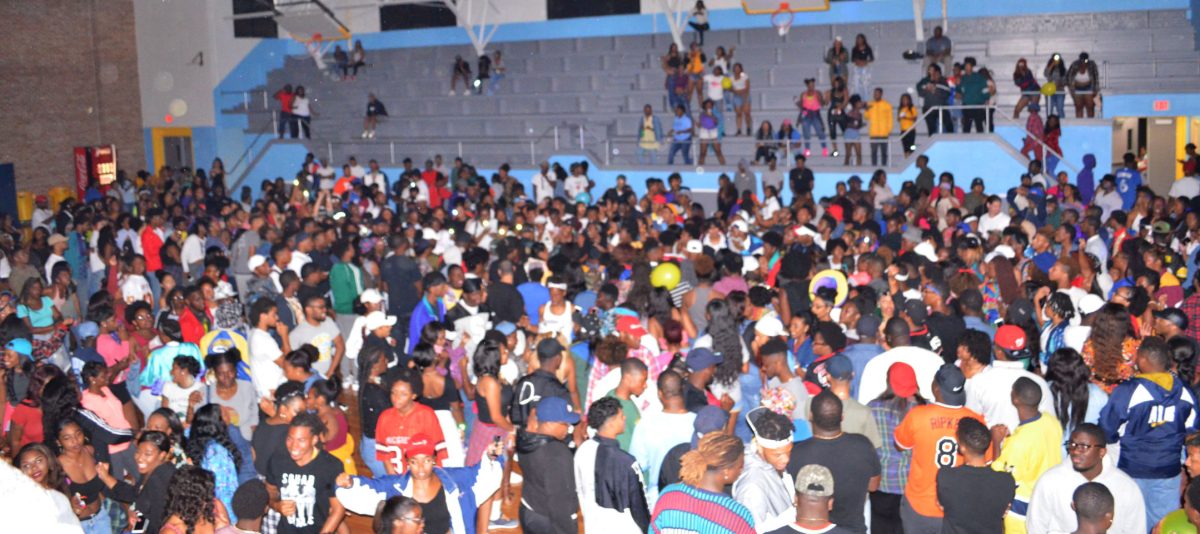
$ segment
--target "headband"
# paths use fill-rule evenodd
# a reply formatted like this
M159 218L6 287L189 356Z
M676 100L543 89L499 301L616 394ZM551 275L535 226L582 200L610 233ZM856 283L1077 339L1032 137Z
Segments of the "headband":
M761 406L747 412L746 419L747 423L754 435L753 441L758 445L768 449L777 449L792 444L790 437L780 440L774 440L761 436L752 420L751 415L757 410L768 408Z
M567 289L567 285L563 283L551 283L547 285L548 289L556 289L566 291Z

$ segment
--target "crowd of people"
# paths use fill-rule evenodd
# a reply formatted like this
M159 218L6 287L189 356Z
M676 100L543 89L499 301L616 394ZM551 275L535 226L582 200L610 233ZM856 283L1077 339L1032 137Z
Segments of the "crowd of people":
M674 165L676 153L681 153L685 164L692 165L691 145L699 146L699 165L703 165L711 148L721 165L726 164L720 141L727 135L725 113L733 113L736 131L730 135L755 137L754 163L767 163L782 151L812 156L814 136L823 156L841 156L838 141L840 131L845 148L843 165L863 166L862 145L864 138L870 147L872 166L888 165L889 141L898 126L901 148L906 158L916 150L917 123L923 118L928 134L994 131L999 89L992 71L969 56L955 63L951 39L938 26L926 43L922 64L924 76L910 92L900 94L894 106L886 100L882 88L872 86L872 66L876 56L864 33L856 34L853 47L847 48L839 35L825 52L822 60L828 67L828 89L817 89L817 78L806 78L804 91L796 97L797 119L783 119L776 128L772 121L752 122L750 79L741 63L733 62L734 47L717 46L711 58L703 51L703 31L692 21L697 37L684 53L673 43L661 60L669 106L675 118L666 134L648 111L638 129L638 163L655 163L659 148L669 146L668 165ZM1022 57L1014 67L1013 82L1020 95L1012 114L1016 120L1025 109L1029 112L1025 127L1028 133L1022 152L1045 162L1052 173L1063 156L1059 143L1066 94L1072 95L1076 118L1093 117L1100 90L1098 65L1084 51L1068 67L1059 53L1053 53L1042 72L1042 84ZM709 28L702 2L696 2L704 22L703 30ZM1048 114L1043 122L1039 103L1044 96ZM920 108L913 102L920 97Z
M1200 236L1200 184L1194 147L1189 147L1184 176L1166 196L1144 186L1132 153L1111 176L1045 174L1036 160L1016 188L992 192L977 178L966 191L922 158L918 179L893 187L884 171L838 184L834 196L814 198L814 177L802 159L787 173L723 177L716 208L698 203L680 175L648 179L639 192L621 176L606 191L594 190L586 164L543 166L527 190L506 165L489 178L461 159L406 162L398 177L350 159L339 174L310 154L291 174L230 199L219 159L206 171L167 168L90 186L81 201L38 198L30 222L0 216L0 389L4 455L43 491L9 496L52 512L13 520L76 523L87 532L348 532L347 514L373 515L376 532L474 533L519 526L530 534L614 529L624 532L1143 532L1197 524L1200 466L1195 399L1200 277L1195 276Z

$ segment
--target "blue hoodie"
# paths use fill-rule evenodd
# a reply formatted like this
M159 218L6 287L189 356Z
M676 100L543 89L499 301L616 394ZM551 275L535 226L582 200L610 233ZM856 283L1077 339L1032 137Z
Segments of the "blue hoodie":
M1120 442L1121 450L1118 467L1133 478L1150 479L1162 479L1177 476L1180 472L1181 464L1180 460L1186 435L1196 429L1196 409L1194 395L1168 372L1138 375L1120 384L1114 389L1100 415L1100 425L1106 433L1108 443Z

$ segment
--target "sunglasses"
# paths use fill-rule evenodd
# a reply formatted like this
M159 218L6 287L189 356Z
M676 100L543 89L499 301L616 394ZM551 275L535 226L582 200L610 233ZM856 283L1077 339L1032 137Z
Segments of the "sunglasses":
M1100 448L1105 446L1103 445L1089 444L1072 441L1068 441L1063 444L1069 450L1079 450L1082 452L1087 452L1094 448Z

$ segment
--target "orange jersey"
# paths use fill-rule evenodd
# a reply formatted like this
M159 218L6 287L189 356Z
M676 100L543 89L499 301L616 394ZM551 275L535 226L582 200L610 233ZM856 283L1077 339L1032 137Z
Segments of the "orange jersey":
M983 417L970 409L933 403L913 408L904 418L894 433L895 442L899 447L913 451L905 492L906 497L915 511L926 517L943 517L943 511L938 503L936 487L936 477L939 469L962 465L962 459L958 452L956 433L959 420L965 417L973 418L983 423Z

